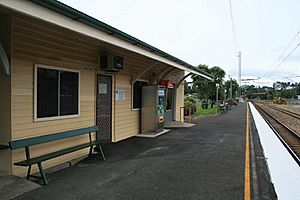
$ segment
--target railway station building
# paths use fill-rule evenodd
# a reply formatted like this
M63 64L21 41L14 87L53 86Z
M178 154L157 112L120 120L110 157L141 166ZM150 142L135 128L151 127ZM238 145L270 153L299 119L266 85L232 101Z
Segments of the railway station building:
M201 71L187 63L123 32L91 17L62 3L52 0L0 0L0 114L0 143L3 148L0 152L0 170L4 170L16 175L24 176L27 168L14 166L14 163L24 159L25 154L23 149L11 151L4 146L10 141L97 125L101 129L96 135L105 141L117 142L141 133L145 122L152 119L143 119L143 99L149 100L155 111L159 107L158 97L149 98L158 94L157 90L163 90L162 97L162 109L160 122L180 121L184 115L179 109L184 106L184 89L183 80L187 75L196 74L211 80L212 76ZM79 136L75 138L33 146L31 152L33 157L67 147L84 141L88 138ZM43 164L46 169L87 155L88 148L44 162ZM154 87L153 94L143 92L143 88L148 86ZM159 122L154 118L154 123ZM37 172L37 167L32 169Z

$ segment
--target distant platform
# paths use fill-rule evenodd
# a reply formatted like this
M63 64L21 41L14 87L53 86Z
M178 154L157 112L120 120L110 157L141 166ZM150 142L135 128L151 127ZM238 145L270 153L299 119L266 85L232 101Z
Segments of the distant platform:
M169 129L164 129L163 131L159 132L154 132L156 131L150 132L148 132L136 135L136 137L141 137L154 138L161 135L166 133L170 131Z

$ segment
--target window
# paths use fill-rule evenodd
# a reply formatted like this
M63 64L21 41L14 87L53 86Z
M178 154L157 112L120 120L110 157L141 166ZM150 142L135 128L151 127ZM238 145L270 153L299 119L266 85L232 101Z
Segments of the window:
M36 69L36 84L35 88L36 92L36 112L35 119L46 119L56 117L73 116L79 114L79 72L72 71L66 70L58 70L56 69L37 66Z
M142 86L146 86L147 84L147 82L141 81L137 81L134 83L133 90L133 109L140 109L142 105L141 106L142 102Z

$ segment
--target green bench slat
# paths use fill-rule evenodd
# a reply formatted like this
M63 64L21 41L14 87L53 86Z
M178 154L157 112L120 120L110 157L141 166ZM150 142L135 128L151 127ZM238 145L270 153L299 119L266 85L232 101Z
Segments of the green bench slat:
M39 144L53 141L57 140L71 137L89 133L90 132L94 132L99 131L99 130L98 126L92 126L94 127L83 128L75 130L61 132L37 137L24 139L12 141L9 142L9 145L12 150L15 149L21 148L26 146L30 146Z
M15 163L13 164L20 166L28 166L51 159L57 157L82 149L89 147L93 145L101 144L100 143L100 141L94 141L91 143L87 143L61 150L50 153L33 158L29 159L29 161L25 160Z

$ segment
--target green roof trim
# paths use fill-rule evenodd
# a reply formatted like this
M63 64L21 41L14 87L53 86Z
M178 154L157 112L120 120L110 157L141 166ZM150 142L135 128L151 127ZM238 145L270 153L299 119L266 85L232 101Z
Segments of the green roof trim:
M92 27L102 31L126 41L130 42L131 44L136 45L155 53L169 60L173 61L190 69L196 71L205 75L209 77L214 78L214 76L203 71L165 52L142 41L128 34L113 27L94 18L86 14L67 5L56 0L28 0L35 3L41 6L71 18L77 21L79 21Z

